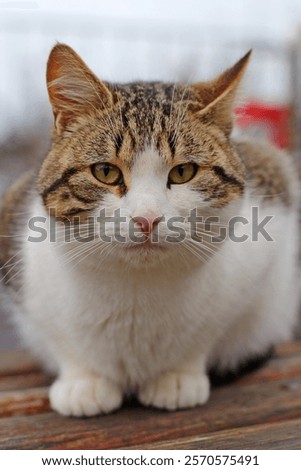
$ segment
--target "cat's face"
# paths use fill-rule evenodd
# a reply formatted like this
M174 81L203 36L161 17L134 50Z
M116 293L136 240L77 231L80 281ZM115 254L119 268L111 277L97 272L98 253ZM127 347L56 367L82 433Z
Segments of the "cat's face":
M224 207L242 195L244 187L244 167L228 140L232 122L231 113L234 90L247 60L245 58L211 83L186 86L181 84L147 83L136 83L125 85L111 85L100 82L69 47L60 45L54 48L48 62L48 86L56 120L53 145L40 173L39 188L46 208L54 210L57 219L79 220L83 226L92 215L97 221L95 230L107 237L118 255L144 259L153 258L175 249L176 241L183 241L184 231L188 237L191 226L187 222L195 209L200 214L210 214L210 210ZM182 231L174 228L182 226Z

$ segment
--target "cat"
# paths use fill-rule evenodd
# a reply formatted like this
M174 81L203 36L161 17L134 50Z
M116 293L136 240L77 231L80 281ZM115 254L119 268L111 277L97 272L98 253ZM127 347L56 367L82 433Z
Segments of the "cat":
M46 367L57 375L49 393L51 408L64 415L89 416L108 413L119 408L126 396L135 395L143 405L172 410L202 405L208 400L210 392L209 370L216 369L220 374L234 371L248 361L265 354L275 344L291 338L297 319L299 297L298 244L298 199L299 185L290 156L269 144L248 140L235 140L231 135L236 94L250 56L250 52L229 69L210 81L191 84L152 82L113 84L100 81L76 53L68 45L58 44L51 51L47 66L47 85L54 116L54 125L51 149L38 172L30 171L14 184L3 199L1 208L0 243L1 272L16 305L15 321L25 342Z

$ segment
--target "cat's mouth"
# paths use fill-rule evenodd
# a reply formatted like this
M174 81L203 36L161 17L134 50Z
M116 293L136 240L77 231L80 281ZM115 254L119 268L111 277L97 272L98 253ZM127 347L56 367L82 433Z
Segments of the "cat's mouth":
M139 242L135 242L127 245L126 248L130 250L153 251L164 251L166 250L166 246L159 242L155 242L148 238L146 240Z

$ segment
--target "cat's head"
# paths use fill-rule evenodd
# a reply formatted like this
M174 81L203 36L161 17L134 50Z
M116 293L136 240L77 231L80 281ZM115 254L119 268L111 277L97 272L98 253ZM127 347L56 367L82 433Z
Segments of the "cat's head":
M59 219L79 220L84 225L89 217L101 214L98 220L100 227L106 221L106 233L115 239L111 242L118 247L117 252L123 256L130 250L143 258L153 257L156 250L174 250L175 244L165 242L171 227L181 226L187 227L187 219L194 210L206 214L224 208L242 195L245 183L244 167L229 138L232 128L232 115L235 93L249 58L250 52L232 67L211 81L187 85L179 83L139 82L122 85L111 84L100 81L71 48L59 43L50 53L47 70L47 85L55 119L52 148L42 167L39 178L39 190L46 207L55 211L55 216ZM148 241L155 234L156 244ZM114 218L113 223L108 221L108 216ZM134 230L134 241L129 233Z

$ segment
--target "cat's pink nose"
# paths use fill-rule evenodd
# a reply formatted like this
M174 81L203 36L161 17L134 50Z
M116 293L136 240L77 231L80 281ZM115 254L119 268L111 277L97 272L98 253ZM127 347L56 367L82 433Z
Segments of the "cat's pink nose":
M162 219L164 217L160 216L159 217L141 216L136 216L138 217L133 217L133 219L132 220L140 226L141 230L145 235L149 235Z

